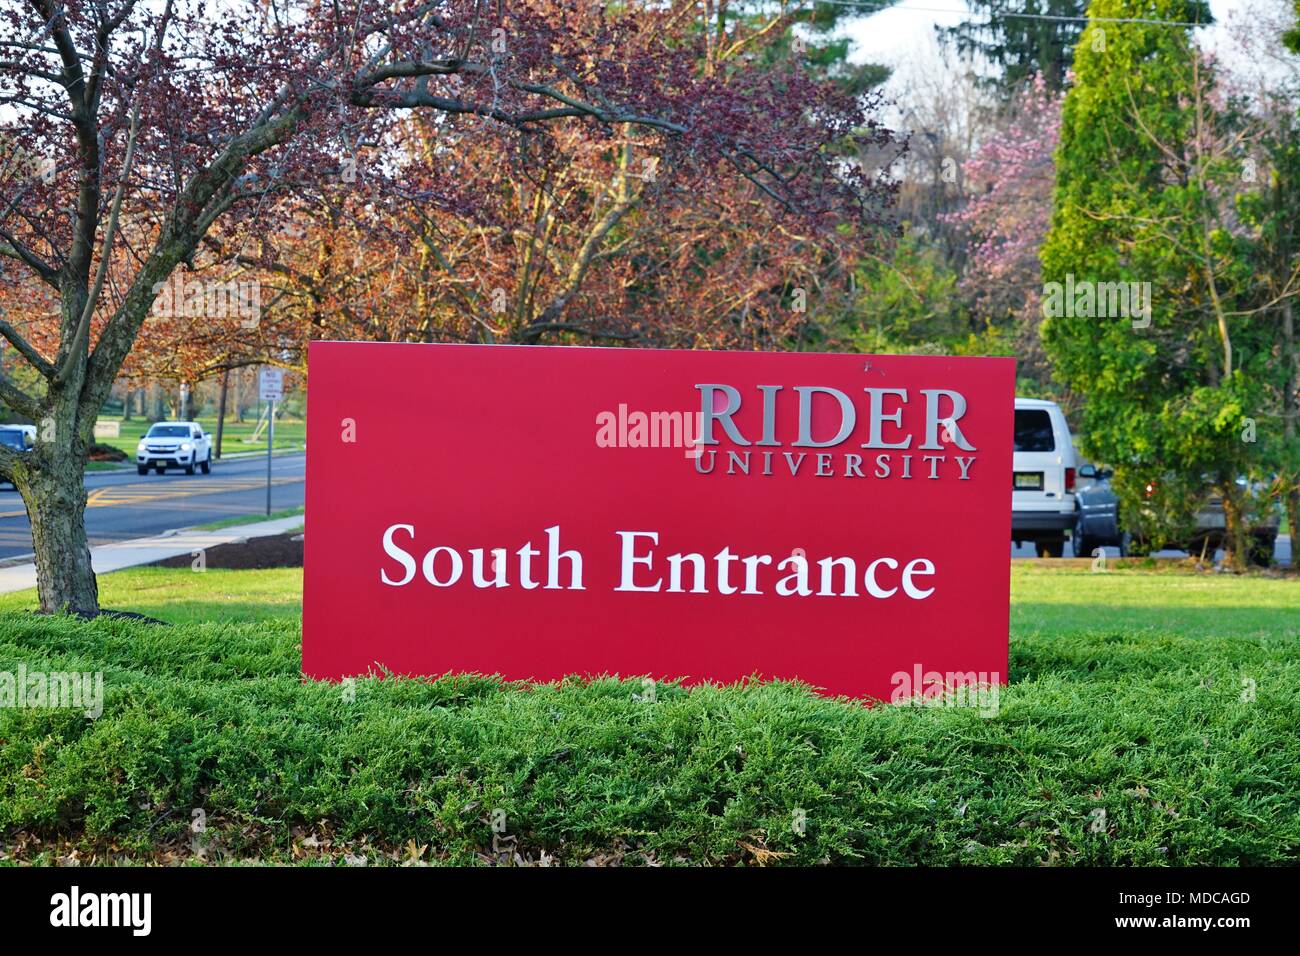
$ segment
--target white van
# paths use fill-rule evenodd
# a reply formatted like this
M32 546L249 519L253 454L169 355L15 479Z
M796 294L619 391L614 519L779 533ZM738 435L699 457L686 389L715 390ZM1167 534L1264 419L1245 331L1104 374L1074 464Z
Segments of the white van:
M1067 533L1075 524L1075 486L1077 465L1073 442L1064 414L1054 402L1036 399L1015 398L1015 407L1011 538L1016 544L1033 543L1041 557L1061 557Z

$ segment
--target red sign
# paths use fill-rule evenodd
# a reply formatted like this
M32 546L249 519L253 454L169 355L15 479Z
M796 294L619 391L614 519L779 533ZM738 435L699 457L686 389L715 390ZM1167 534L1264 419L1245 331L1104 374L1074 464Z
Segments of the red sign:
M308 676L332 679L385 671L412 676L474 671L537 681L589 673L728 682L752 677L798 679L831 693L887 699L936 675L978 675L979 681L1006 681L1009 589L1007 476L1012 472L1014 364L1012 359L327 342L311 344L303 667Z

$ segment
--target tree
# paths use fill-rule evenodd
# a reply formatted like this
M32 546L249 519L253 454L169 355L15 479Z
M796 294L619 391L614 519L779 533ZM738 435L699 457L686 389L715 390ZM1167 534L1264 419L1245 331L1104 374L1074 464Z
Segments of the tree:
M1042 317L1039 251L1050 224L1055 177L1054 156L1060 137L1061 96L1052 92L1041 74L1031 77L1001 112L995 134L987 138L963 166L967 202L949 218L965 230L969 242L960 289L972 312L991 326L1008 329L1017 346L1021 374L1041 387L1046 385L1047 369L1039 338L1039 325Z
M1241 196L1237 207L1252 236L1251 263L1260 318L1276 331L1266 379L1266 404L1253 418L1263 476L1272 480L1273 490L1286 507L1292 541L1300 541L1300 343L1296 335L1295 299L1300 278L1300 86L1300 49L1291 50L1278 40L1294 17L1293 5L1282 0L1262 0L1245 10L1243 20L1236 24L1236 40L1255 70L1253 76L1237 77L1233 91L1249 104L1252 128L1252 149L1248 161L1257 187Z
M1242 440L1242 421L1263 404L1273 341L1268 324L1254 320L1260 308L1249 292L1251 238L1236 214L1234 199L1241 186L1247 124L1218 92L1213 69L1194 47L1187 28L1154 24L1093 21L1083 33L1075 57L1077 80L1065 97L1052 226L1041 253L1044 281L1056 284L1042 328L1045 347L1063 381L1086 399L1083 442L1089 454L1115 464L1115 481L1132 525L1138 520L1143 487L1154 477L1184 490L1182 511L1202 492L1203 474L1222 497L1228 528L1227 548L1234 564L1245 561L1246 498L1237 478L1257 470L1251 443ZM1088 16L1208 22L1208 12L1200 2L1160 0L1153 6L1125 0L1092 0ZM1139 309L1113 308L1121 291L1137 297ZM1061 288L1076 290L1074 302L1065 303Z
M584 16L595 4L534 0L506 7L467 0L361 0L343 9L327 2L223 4L216 22L201 2L32 0L0 21L0 101L19 116L4 142L10 153L0 193L0 253L57 296L57 348L39 350L6 318L0 333L40 376L40 387L29 392L8 379L0 384L0 399L38 423L38 445L29 457L0 449L0 471L18 486L31 520L41 609L95 615L100 605L84 529L84 464L95 418L159 293L179 265L194 262L206 237L216 235L228 242L285 225L266 212L338 180L339 165L361 145L390 142L412 111L467 118L501 131L503 146L565 120L579 120L605 132L632 127L654 138L659 156L684 179L708 182L723 169L743 176L794 217L806 209L817 223L831 206L860 212L871 205L861 175L834 162L830 147L868 122L859 106L839 89L793 73L737 67L701 76L698 42L660 43L661 25L693 9L692 4L625 6L601 16ZM6 269L7 301L17 301L29 287ZM773 124L769 115L788 117L790 99L800 106L799 123ZM453 175L443 201L462 201Z
M731 21L745 25L740 44L735 37L720 47L729 56L742 52L746 46L757 46L765 63L775 63L792 56L800 58L808 69L832 81L846 92L861 94L876 88L889 77L889 68L872 62L852 63L849 59L851 40L844 29L845 22L875 13L889 4L870 0L748 0L733 4L725 0L718 0L713 24L705 23L705 30L712 25L717 36L729 31Z
M971 63L963 63L960 70L947 68L936 43L929 53L895 77L895 83L905 87L906 96L900 128L908 133L907 148L894 163L900 183L898 207L900 220L938 246L951 266L959 271L963 267L966 248L964 232L951 217L965 202L962 172L971 155L992 135L999 102L979 80Z
M997 75L989 79L1009 97L1026 81L1039 75L1052 93L1060 93L1064 88L1073 59L1074 49L1083 28L1082 18L1087 5L1086 0L1024 0L1023 4L1008 0L968 0L972 13L983 15L946 28L936 28L944 42L955 47L960 54L979 57L999 68Z
M869 245L872 223L889 201L893 186L877 175L863 182L862 196L871 200L852 228L840 228L838 204L825 205L820 227L807 203L797 225L750 180L727 168L690 179L662 163L654 141L631 127L602 131L573 122L558 122L504 150L494 131L458 118L413 116L401 126L400 142L381 153L359 150L348 188L321 189L276 213L296 224L237 246L210 234L198 263L203 271L232 258L239 267L261 277L263 309L256 331L231 330L234 323L205 322L202 331L173 323L185 341L163 351L228 357L256 353L271 361L306 364L306 343L315 337L395 341L574 342L774 348L816 317L832 299L850 297L849 263ZM766 21L728 21L730 45L711 44L699 70L726 75L750 56L795 82L812 69ZM803 123L801 97L788 95L768 108L768 121L780 127ZM661 28L663 45L679 45L698 25L685 18ZM890 141L884 130L869 122L853 140L880 148ZM377 191L371 177L395 170L394 182ZM456 177L436 158L455 156ZM856 96L872 112L878 96ZM456 178L455 197L441 183Z
M306 363L306 343L314 338L402 341L555 342L586 341L617 344L772 347L847 281L848 262L869 243L868 229L836 230L833 216L820 228L798 228L745 177L720 171L705 182L682 181L628 129L595 139L581 128L553 129L547 149L528 156L503 153L498 143L476 130L449 130L442 124L436 139L453 148L477 197L469 208L429 201L431 184L414 164L402 178L412 200L393 207L362 196L332 196L304 207L306 226L302 236L262 237L235 259L263 278L264 315L256 332L231 337L230 347L251 347ZM420 155L434 137L421 128L411 148ZM883 182L873 186L885 203L888 190ZM800 310L787 301L802 288Z
M939 248L915 231L908 231L889 247L863 257L854 272L855 294L811 340L813 347L829 350L884 353L904 353L917 352L950 354L977 331L957 289L959 276L948 264Z

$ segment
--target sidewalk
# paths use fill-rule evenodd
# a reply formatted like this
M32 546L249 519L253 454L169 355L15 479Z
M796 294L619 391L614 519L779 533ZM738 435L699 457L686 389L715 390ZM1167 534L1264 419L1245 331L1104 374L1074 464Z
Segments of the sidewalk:
M250 538L284 533L304 524L304 515L293 515L286 518L234 526L215 531L181 529L154 536L91 547L92 565L97 575L181 555L189 555L201 550ZM36 588L36 571L34 562L0 568L0 594Z

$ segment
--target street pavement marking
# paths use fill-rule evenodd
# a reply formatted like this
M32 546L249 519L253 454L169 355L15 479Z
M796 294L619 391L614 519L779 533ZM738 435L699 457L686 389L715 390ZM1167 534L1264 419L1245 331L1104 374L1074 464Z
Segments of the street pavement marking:
M194 485L187 484L161 485L149 482L141 482L110 486L93 490L87 496L87 508L107 507L214 494L219 494L265 488L267 483L265 477L249 476L235 476L226 478L210 479ZM274 478L271 485L301 484L303 476ZM14 511L0 512L0 518L27 516L26 508Z

